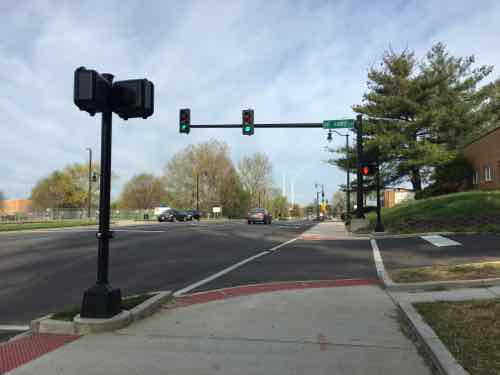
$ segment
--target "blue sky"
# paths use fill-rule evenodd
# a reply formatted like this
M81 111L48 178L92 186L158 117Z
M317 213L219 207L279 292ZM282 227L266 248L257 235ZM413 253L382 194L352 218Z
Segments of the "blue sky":
M344 173L325 163L330 156L324 149L327 144L325 130L256 129L254 137L243 137L239 129L221 131L195 128L188 136L178 134L178 108L189 106L193 123L222 122L239 122L242 108L254 108L256 122L319 122L325 119L354 117L350 107L360 102L365 91L368 69L379 62L383 51L390 47L398 51L408 47L421 58L434 42L445 42L453 55L462 56L474 54L479 64L497 65L500 55L497 46L500 33L500 2L496 1L283 1L84 1L55 1L1 2L2 17L0 47L0 111L2 118L0 125L0 189L10 198L27 198L34 184L53 170L74 162L86 162L86 147L92 147L96 158L99 153L100 121L79 111L72 102L73 70L82 65L103 72L113 72L118 80L146 77L155 83L155 114L149 119L123 121L115 116L113 134L113 169L119 177L113 184L113 196L117 197L123 184L136 173L146 172L159 174L170 157L187 145L214 138L229 143L235 164L242 156L257 152L266 152L273 163L275 185L281 187L283 174L295 179L295 200L303 204L313 200L314 181L324 183L329 197L345 179ZM330 146L341 145L345 140L337 137ZM499 75L495 68L492 78Z

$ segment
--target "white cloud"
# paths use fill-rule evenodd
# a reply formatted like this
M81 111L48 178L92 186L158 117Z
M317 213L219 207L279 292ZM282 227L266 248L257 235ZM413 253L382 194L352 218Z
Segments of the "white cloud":
M359 103L365 89L367 69L378 61L384 49L410 47L421 57L436 40L447 43L452 53L459 55L476 54L479 64L495 64L500 54L492 47L499 30L500 5L493 1L482 1L473 7L470 2L401 1L356 2L214 1L185 2L76 2L46 1L1 5L5 20L0 29L5 38L0 41L0 77L2 81L0 136L0 150L2 155L0 188L10 197L25 197L39 178L69 163L87 160L86 147L92 147L97 158L99 153L100 120L77 110L72 101L73 70L80 65L115 74L117 79L148 77L155 83L155 115L147 120L114 121L113 168L120 177L112 190L116 196L124 182L134 174L146 171L160 173L168 158L188 144L214 138L227 141L236 162L244 153L266 152L274 163L276 185L281 187L281 174L297 175L295 188L297 201L304 203L312 200L314 181L325 183L329 197L345 179L345 174L322 162L331 156L323 151L326 141L326 133L319 129L311 130L257 129L254 137L243 137L238 129L223 131L195 129L187 136L178 134L178 108L191 107L193 122L239 122L242 108L253 107L257 122L301 122L353 116L351 105ZM344 139L337 137L333 144L343 145Z

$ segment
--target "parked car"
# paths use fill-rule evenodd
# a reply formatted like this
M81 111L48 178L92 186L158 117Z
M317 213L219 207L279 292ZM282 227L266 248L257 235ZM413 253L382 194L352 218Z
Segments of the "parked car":
M272 220L272 216L271 215L266 209L262 208L254 208L249 211L247 215L247 220L248 224L256 223L259 222L265 224L271 224Z
M171 222L176 221L185 221L190 219L188 219L188 215L186 212L177 210L175 209L169 209L158 216L158 221L161 222L167 221Z
M167 205L162 205L158 207L155 207L154 210L154 216L159 220L160 215L161 215L171 210L171 209L172 208Z
M187 220L193 220L191 219L200 220L201 215L200 211L199 211L192 209L191 210L187 210L186 213L188 214L190 218Z

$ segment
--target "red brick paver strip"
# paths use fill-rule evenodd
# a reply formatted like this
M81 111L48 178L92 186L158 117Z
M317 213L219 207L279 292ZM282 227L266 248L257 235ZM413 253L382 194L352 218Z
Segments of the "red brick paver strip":
M340 280L299 281L287 282L277 282L240 286L221 289L184 295L176 298L176 306L186 306L194 304L203 303L234 297L283 290L336 287L343 286L370 285L374 285L378 284L378 279L344 279Z
M0 344L0 374L3 374L13 369L31 361L66 344L79 338L79 336L69 335L36 334Z

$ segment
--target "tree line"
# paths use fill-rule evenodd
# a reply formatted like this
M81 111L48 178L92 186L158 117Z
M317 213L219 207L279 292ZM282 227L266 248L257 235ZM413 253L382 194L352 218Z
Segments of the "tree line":
M139 173L126 182L119 197L112 204L113 209L123 209L146 210L164 204L181 209L196 208L197 197L200 210L210 212L214 206L222 207L224 216L242 217L249 208L260 206L269 209L275 217L288 215L288 203L281 191L273 186L272 164L266 154L258 153L244 157L235 165L231 159L229 146L225 143L214 140L188 146L171 157L165 165L161 175L156 176L150 173ZM37 182L31 193L33 209L58 208L86 208L88 204L88 164L76 163L54 172ZM92 183L91 206L97 209L99 196L99 183ZM96 163L92 169L98 175L99 167ZM112 180L118 178L113 172ZM299 207L294 208L298 213Z
M367 87L361 103L353 106L353 111L364 115L363 131L365 155L377 157L381 163L381 174L384 185L393 185L408 181L419 196L448 193L468 189L471 172L470 167L462 155L463 147L484 132L497 126L500 106L500 79L485 84L494 67L483 65L475 67L475 56L457 57L450 55L443 43L436 43L421 60L416 57L414 52L407 49L399 53L391 49L385 52L380 63L369 69ZM355 173L357 160L355 146L347 150L349 156L328 161L346 171L349 162L351 172ZM346 155L345 147L329 151ZM368 178L367 189L372 190L375 183ZM356 191L356 180L351 188Z

